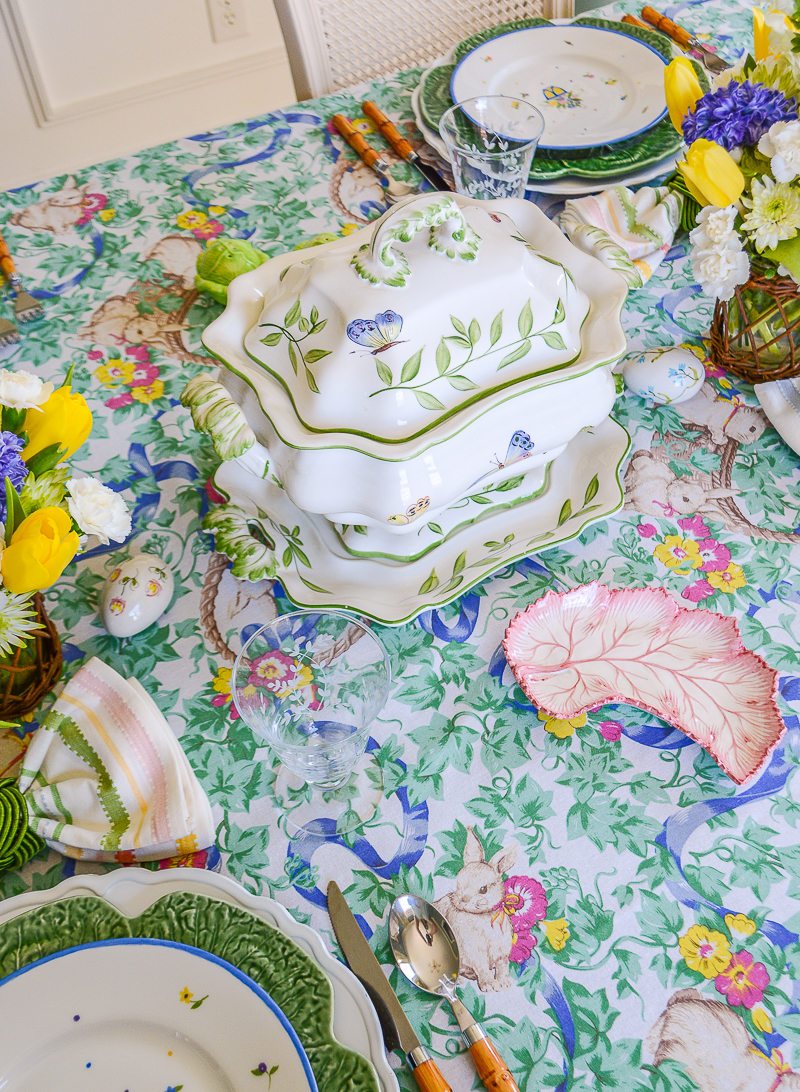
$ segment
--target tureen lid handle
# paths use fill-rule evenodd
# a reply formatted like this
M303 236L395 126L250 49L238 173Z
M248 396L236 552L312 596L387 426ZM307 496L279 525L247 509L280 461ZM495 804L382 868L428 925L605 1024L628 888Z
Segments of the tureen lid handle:
M396 206L378 222L370 243L361 247L351 259L351 263L360 277L373 283L403 288L411 272L406 256L397 247L397 243L410 242L416 233L424 229L429 229L429 247L451 259L474 260L478 254L480 237L467 223L461 209L453 196L439 193L420 197Z

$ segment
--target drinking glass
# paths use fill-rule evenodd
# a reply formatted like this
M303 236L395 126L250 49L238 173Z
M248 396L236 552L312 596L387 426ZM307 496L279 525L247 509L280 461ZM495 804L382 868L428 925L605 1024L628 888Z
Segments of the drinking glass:
M271 791L284 814L287 830L293 837L303 832L328 837L344 834L362 825L374 812L382 795L383 781L380 765L373 759L363 760L371 723L386 703L391 679L390 663L383 645L371 630L355 617L339 611L300 610L281 617L257 630L244 645L234 664L232 694L237 711L254 733L266 742L280 761Z
M478 199L491 199L511 197L523 197L533 156L544 127L544 118L540 112L524 100L502 95L485 95L465 100L454 105L442 116L439 127L440 134L447 147L457 192Z

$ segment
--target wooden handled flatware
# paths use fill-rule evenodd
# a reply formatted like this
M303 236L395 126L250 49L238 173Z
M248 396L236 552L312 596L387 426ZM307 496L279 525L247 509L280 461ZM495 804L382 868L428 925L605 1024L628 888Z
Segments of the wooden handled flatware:
M423 162L420 156L402 136L391 121L374 102L367 100L362 103L362 108L366 117L373 121L378 129L393 149L404 159L412 164L434 188L440 191L450 191L449 187L442 176L434 168Z
M390 197L397 199L417 191L415 186L394 179L389 170L389 166L376 150L370 146L363 136L343 114L336 114L332 120L337 130L357 153L364 163L387 181L387 191Z
M641 15L644 20L665 34L683 48L694 50L700 53L702 62L708 71L718 74L731 67L729 63L709 49L693 34L650 6L645 6L641 11Z
M24 323L42 317L43 310L39 302L21 289L21 281L8 247L1 233L0 236L0 268L8 281L15 295L14 302L14 310L17 321Z

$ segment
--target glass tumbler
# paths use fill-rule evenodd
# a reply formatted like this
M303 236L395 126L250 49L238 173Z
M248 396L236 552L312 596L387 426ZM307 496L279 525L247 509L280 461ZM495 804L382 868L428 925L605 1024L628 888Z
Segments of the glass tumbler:
M544 128L544 118L540 112L524 100L501 95L475 97L456 104L442 115L439 127L440 134L446 145L452 168L457 192L478 199L523 197L534 153Z
M286 815L289 832L295 835L301 830L325 836L341 834L360 826L374 811L383 789L380 767L366 759L355 772L366 749L370 725L386 703L391 677L389 659L381 642L365 624L344 612L301 610L283 616L257 630L243 646L234 666L232 693L237 710L250 729L267 743L280 761L273 787L276 802Z

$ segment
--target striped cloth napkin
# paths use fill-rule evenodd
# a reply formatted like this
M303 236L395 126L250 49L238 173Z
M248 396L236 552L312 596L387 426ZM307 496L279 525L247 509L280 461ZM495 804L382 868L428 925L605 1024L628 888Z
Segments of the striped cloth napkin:
M30 830L44 838L48 845L70 858L128 864L187 855L214 845L215 833L209 802L175 735L159 709L136 679L126 680L98 658L93 658L72 678L35 733L25 756L18 784L27 805Z
M560 225L573 243L622 275L630 288L638 288L648 280L670 248L679 225L683 198L664 187L643 187L635 192L619 184L598 194L567 201L560 217Z

